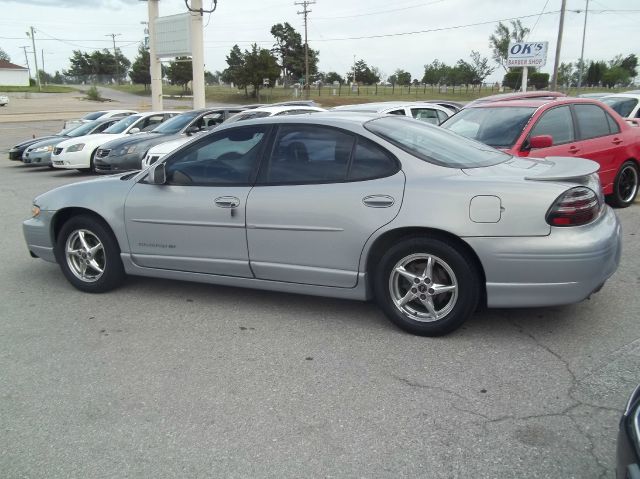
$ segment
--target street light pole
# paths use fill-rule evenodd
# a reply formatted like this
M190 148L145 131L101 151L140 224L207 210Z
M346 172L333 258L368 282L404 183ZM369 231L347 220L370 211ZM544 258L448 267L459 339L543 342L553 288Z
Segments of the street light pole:
M30 30L30 34L28 31L26 35L31 37L32 43L33 52L34 56L35 70L36 84L37 82L38 90L40 91L42 90L41 86L40 77L37 60L37 51L35 45L34 29L31 25Z
M562 36L563 34L564 18L566 7L566 0L562 0L560 15L559 27L558 34L556 50L554 65L553 76L551 88L552 92L553 91L557 90L557 83L558 69L561 50Z
M579 70L579 74L577 87L576 94L577 95L580 89L582 80L582 75L584 68L584 51L586 31L587 21L588 12L589 0L586 0L585 14L583 32L581 52Z

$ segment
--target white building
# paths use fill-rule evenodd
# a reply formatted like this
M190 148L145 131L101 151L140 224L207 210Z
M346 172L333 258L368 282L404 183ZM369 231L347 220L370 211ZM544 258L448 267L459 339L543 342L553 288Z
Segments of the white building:
M29 86L29 71L28 69L4 60L0 60L0 86Z

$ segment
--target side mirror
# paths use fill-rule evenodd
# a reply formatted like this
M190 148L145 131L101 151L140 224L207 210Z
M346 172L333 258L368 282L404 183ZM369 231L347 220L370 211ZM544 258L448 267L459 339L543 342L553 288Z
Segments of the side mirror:
M550 135L538 135L530 138L529 141L529 147L532 149L545 148L553 146L553 137Z
M189 136L190 136L200 131L200 130L197 126L193 125L187 128L185 133Z
M141 131L140 128L135 127L130 130L129 129L129 134L132 134L137 133Z
M157 185L161 185L166 183L166 174L165 165L163 161L162 163L158 163L150 167L148 171L147 179L147 183Z

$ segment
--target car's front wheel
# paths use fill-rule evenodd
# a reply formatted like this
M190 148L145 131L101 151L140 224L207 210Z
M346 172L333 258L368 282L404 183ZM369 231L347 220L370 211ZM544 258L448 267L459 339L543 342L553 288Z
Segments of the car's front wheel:
M479 274L472 260L462 251L439 239L424 237L416 237L403 240L387 251L380 261L374 280L376 299L390 320L401 328L411 333L424 336L437 336L446 334L456 329L473 314L479 301L481 289Z
M613 191L609 198L609 202L615 207L624 208L629 206L634 202L638 192L639 182L639 176L638 167L635 162L630 160L623 163L614 180Z
M109 228L99 219L86 215L81 215L69 219L63 226L58 236L56 246L56 258L67 280L78 289L86 292L99 293L106 292L120 285L125 277L124 267L120 258L120 251L116 240Z

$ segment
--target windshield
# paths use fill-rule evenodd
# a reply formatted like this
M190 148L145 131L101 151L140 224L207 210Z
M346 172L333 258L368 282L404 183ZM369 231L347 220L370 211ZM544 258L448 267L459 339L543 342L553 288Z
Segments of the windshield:
M621 117L629 117L638 103L638 99L633 98L609 97L605 97L600 100L609 106L618 113Z
M174 134L180 131L190 123L193 119L197 117L197 113L184 113L171 118L151 131L155 133L170 134Z
M77 137L86 135L91 133L98 125L102 124L102 121L98 122L91 121L75 128L65 131L65 136L72 137Z
M509 160L511 156L475 141L467 140L442 128L419 121L399 116L389 116L368 121L364 126L368 130L386 140L410 154L430 163L453 168L469 168L490 166Z
M271 113L263 111L249 111L247 112L242 112L234 115L224 122L225 124L240 121L270 116Z
M87 114L86 115L82 117L82 119L87 120L94 120L99 118L108 112L104 111L97 111L99 112L94 112Z
M509 148L513 146L536 109L532 107L487 107L464 109L444 122L441 127L461 135L481 142L496 148Z
M114 134L122 133L130 126L142 117L139 115L131 115L131 116L124 118L105 130L103 133Z

